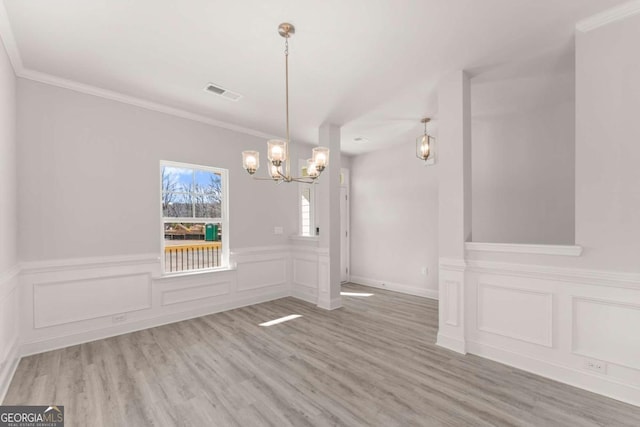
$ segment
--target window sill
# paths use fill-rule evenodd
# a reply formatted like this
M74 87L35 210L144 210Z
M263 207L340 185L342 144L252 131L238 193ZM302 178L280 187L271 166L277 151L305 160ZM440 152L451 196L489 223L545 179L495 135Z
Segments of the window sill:
M165 273L152 279L156 280L160 280L159 281L185 277L198 276L210 274L223 273L227 272L236 271L236 267L223 267L225 268L207 269L182 272L169 273Z

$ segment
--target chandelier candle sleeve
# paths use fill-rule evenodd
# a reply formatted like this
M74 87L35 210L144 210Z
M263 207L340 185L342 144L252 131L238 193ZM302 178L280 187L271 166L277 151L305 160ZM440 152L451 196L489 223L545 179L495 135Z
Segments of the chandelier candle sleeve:
M307 159L307 175L310 177L314 178L318 176L319 174L315 162L311 159Z
M329 163L329 149L325 147L317 147L313 149L313 155L312 159L315 164L316 168L318 172L322 172Z
M268 140L268 158L272 164L276 166L280 166L283 162L287 160L286 151L286 142L281 140Z
M271 177L275 180L277 180L281 179L282 175L281 171L281 167L270 163L269 168L269 173Z
M243 151L242 154L243 162L243 166L246 171L252 175L256 172L259 167L259 152L255 151Z

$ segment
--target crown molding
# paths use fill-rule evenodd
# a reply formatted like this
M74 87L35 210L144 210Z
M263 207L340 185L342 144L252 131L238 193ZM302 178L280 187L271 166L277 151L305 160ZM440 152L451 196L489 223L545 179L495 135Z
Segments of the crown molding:
M5 5L3 0L0 0L0 37L4 46L15 74L18 75L23 69L23 64L13 33L11 25L9 21Z
M189 120L265 139L281 139L283 138L253 129L218 120L199 114L167 105L86 84L25 68L13 32L4 3L0 0L0 38L4 45L15 74L18 77L102 98Z
M613 22L618 21L633 15L640 13L640 0L634 0L604 11L602 12L580 21L576 25L576 30L583 32L587 32L606 25Z
M54 76L49 74L30 70L23 68L20 72L16 72L18 77L94 96L138 107L145 109L178 117L253 136L266 139L277 139L277 136L272 135L248 128L217 120L198 114L166 105L127 95L118 92L105 89Z

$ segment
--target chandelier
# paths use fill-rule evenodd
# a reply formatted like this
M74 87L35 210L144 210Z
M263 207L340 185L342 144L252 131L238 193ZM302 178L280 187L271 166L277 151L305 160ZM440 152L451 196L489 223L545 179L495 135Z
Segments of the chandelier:
M420 159L426 162L433 158L433 152L435 139L431 136L427 134L427 124L430 120L430 118L423 118L420 122L424 124L424 134L420 136L416 139L416 156Z
M289 146L290 142L289 121L289 64L288 60L289 52L289 39L295 32L295 27L291 24L287 23L283 23L278 26L278 31L281 36L285 38L285 86L286 90L285 94L286 114L286 140L273 139L268 141L267 146L268 146L267 155L269 162L269 171L270 178L258 178L254 176L254 179L271 180L278 183L285 182L294 182L313 183L328 165L329 159L329 149L324 147L315 147L312 151L312 158L307 160L306 172L305 176L297 177L291 175L290 166ZM254 175L259 167L259 151L242 151L243 168L251 175Z

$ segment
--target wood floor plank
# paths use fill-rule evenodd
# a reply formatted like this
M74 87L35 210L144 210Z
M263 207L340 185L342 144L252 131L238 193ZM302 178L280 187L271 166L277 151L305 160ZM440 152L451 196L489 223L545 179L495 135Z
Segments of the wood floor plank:
M27 357L21 361L3 404L64 404L68 426L396 426L640 426L640 408L635 407L472 355L462 356L434 345L438 324L437 301L349 284L344 287L345 291L373 293L370 297L343 297L343 308L329 312L291 297ZM264 328L259 323L298 313L299 319Z

